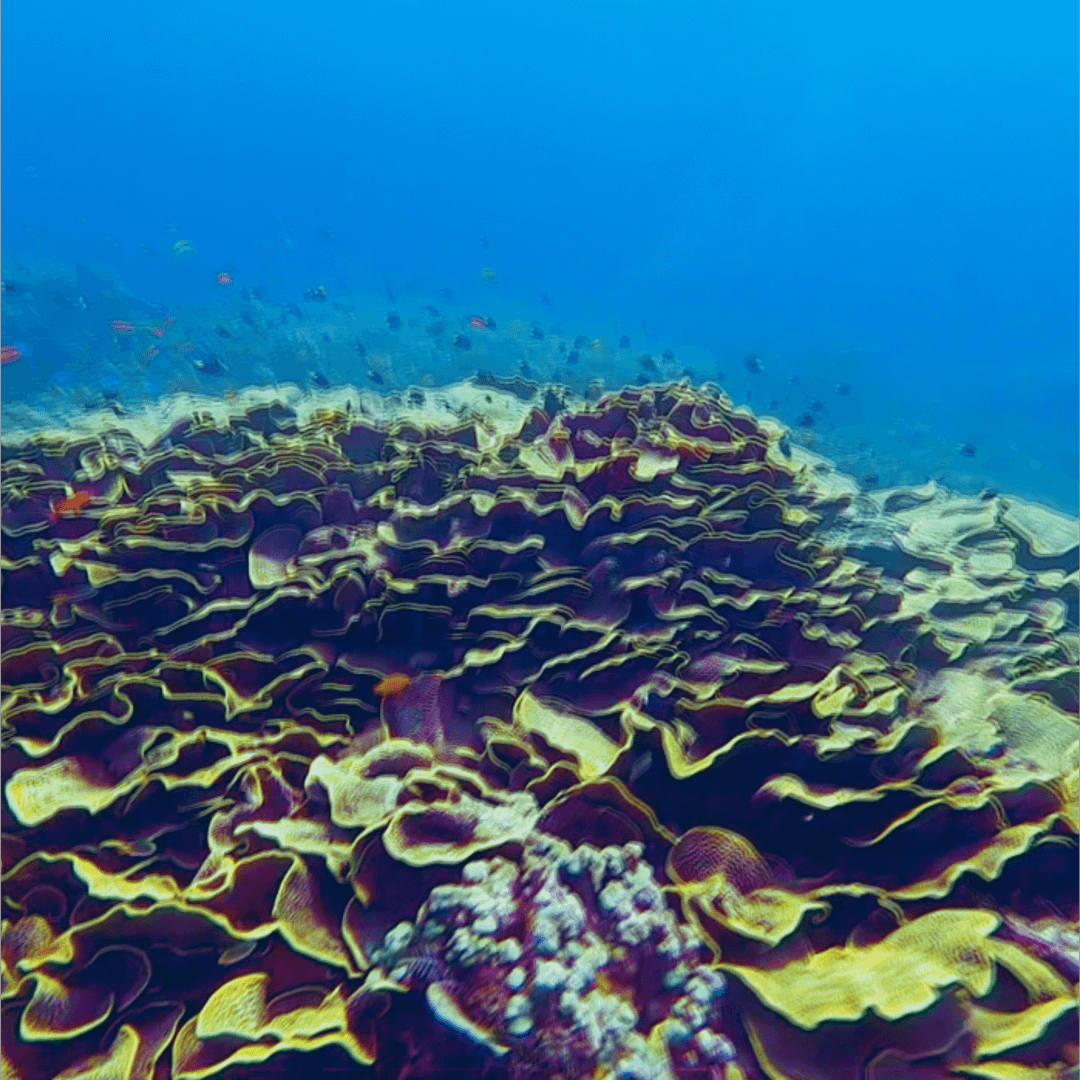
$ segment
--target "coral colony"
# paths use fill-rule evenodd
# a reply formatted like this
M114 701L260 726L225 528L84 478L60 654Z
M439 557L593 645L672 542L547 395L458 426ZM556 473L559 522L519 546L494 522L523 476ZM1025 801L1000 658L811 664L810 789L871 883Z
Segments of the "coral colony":
M489 379L395 400L355 391L189 406L150 434L112 416L95 433L37 437L6 449L3 467L3 1077L15 1080L239 1080L263 1076L480 1077L513 1080L812 1080L818 1078L1037 1080L1066 1076L1077 1061L1077 536L1074 524L1016 499L953 497L932 485L869 495L719 393L685 384L625 390L588 403L549 389L526 400Z

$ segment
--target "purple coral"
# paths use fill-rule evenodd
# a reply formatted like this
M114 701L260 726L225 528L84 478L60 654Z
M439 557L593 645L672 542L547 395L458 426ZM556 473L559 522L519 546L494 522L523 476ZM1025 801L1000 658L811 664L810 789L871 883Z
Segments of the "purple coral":
M464 867L461 883L435 887L418 913L416 924L402 923L389 932L374 959L407 990L436 978L470 1022L490 1035L491 1045L513 1048L506 1065L513 1080L544 1076L587 1077L597 1069L617 1078L675 1078L690 1070L696 1075L721 1075L720 1066L735 1057L735 1047L723 1032L720 1008L726 992L725 977L702 962L705 947L692 927L678 923L638 842L598 849L587 843L576 848L546 833L531 834L519 865L505 858L472 861Z

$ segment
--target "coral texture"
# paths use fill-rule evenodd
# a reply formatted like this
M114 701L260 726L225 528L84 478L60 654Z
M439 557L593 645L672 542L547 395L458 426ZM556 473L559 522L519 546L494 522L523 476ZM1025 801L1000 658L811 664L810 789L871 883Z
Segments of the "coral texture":
M956 498L931 486L868 497L726 398L681 385L619 392L591 405L546 391L545 409L493 387L449 387L419 408L358 397L296 411L273 403L195 412L148 439L117 428L77 439L42 438L6 449L3 467L3 914L1 1046L4 1080L193 1080L356 1071L374 1077L597 1078L1036 1080L1065 1075L1077 1059L1077 537L1075 524L1011 498Z

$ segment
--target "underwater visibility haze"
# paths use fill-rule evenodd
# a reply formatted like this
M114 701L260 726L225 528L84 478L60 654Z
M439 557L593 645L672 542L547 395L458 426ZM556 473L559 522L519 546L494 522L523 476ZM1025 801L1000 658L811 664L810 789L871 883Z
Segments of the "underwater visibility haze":
M126 0L7 0L1 20L0 579L2 583L0 1069L4 1080L246 1080L347 1075L382 1080L1064 1080L1078 1076L1078 718L1077 13L1074 4L641 2Z

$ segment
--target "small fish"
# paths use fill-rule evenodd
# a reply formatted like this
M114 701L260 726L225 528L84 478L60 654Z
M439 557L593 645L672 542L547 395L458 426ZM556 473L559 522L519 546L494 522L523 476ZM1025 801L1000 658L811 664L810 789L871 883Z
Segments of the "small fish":
M195 367L204 374L213 375L221 374L223 370L221 363L215 356L211 356L208 360L195 360Z
M812 427L815 423L815 418L811 412L804 412L796 421L797 425L803 427Z
M595 338L591 344L591 348L598 351L603 348L603 341L599 338Z
M668 349L663 351L662 356L663 359L668 362L673 362L675 359L675 355L672 350Z
M624 334L619 337L619 348L631 348L631 341L628 335Z
M627 782L627 787L632 787L637 780L653 765L653 753L649 750L647 750L637 757L631 769Z
M969 442L960 446L958 452L963 456L970 458L975 457L977 452L975 445Z
M836 387L837 393L843 396L851 395L852 387L850 383L844 382L839 382Z
M541 327L533 325L531 329L531 334L534 340L542 340L544 336L544 333Z
M470 317L470 325L475 328L484 329L488 327L488 320L481 316L474 315Z
M224 287L231 286L233 282L230 274L226 272L218 272L216 278L218 285Z
M485 280L489 282L493 282L497 280L496 272L491 267L483 267L482 273Z
M455 337L453 342L454 346L460 349L465 350L471 349L471 341L465 334L457 334Z
M395 673L385 677L374 686L374 693L381 697L394 697L403 693L412 684L412 678L404 673Z
M14 346L8 346L0 349L0 365L5 365L16 361L20 359L22 355L19 349Z
M655 359L649 354L643 354L638 360L638 364L645 370L656 374L658 370Z
M754 354L749 354L744 358L744 363L748 371L755 373L760 373L763 369L762 363L759 357Z
M160 326L152 326L148 328L152 335L158 338L162 338L165 333L165 328Z
M116 319L110 322L110 327L115 333L127 335L135 333L135 326L129 321Z
M389 312L386 317L387 326L392 330L396 330L400 329L402 322L401 317L394 312Z
M219 325L215 327L216 333L223 338L227 338L231 336L230 332L223 326Z
M483 235L481 240L483 249L488 249L489 245L489 241L487 235Z
M306 299L321 302L327 300L327 289L323 286L319 286L305 291L303 295Z
M80 491L52 505L50 509L50 518L54 521L58 520L61 516L80 513L92 499L90 492Z
M577 365L579 362L579 354L578 350L574 349L567 354L567 363L571 365Z
M384 380L382 374L374 369L369 369L367 376L370 381L378 385L384 385Z
M329 388L329 381L323 373L316 372L312 372L310 376L313 383L321 388Z
M552 304L551 300L547 292L542 292L540 295L541 302L550 307Z

